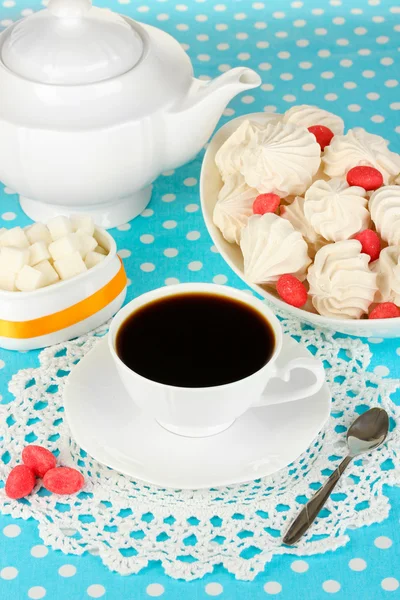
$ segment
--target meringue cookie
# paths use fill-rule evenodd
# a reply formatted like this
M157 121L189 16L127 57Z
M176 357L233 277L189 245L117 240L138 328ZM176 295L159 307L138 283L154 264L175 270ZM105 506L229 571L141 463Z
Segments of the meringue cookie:
M244 272L245 278L252 283L269 284L276 282L282 274L295 274L299 279L304 280L306 271L311 262L307 250L307 245L300 232L296 231L290 222L272 213L261 215L254 215L248 219L247 225L243 228L240 243L244 259Z
M304 198L300 197L296 197L294 201L288 206L282 206L281 211L281 217L288 220L293 225L294 229L301 233L307 243L310 257L313 258L318 250L323 246L328 243L322 236L317 233L306 218L304 212Z
M400 155L390 151L388 148L388 142L380 136L366 132L363 128L355 128L348 131L347 135L339 136L335 136L329 146L326 147L323 157L324 170L327 175L331 177L344 177L351 168L357 166L370 166L374 167L380 171L384 179L384 183L387 184L393 180L400 172Z
M215 161L223 180L226 181L229 176L239 173L241 168L241 158L244 149L255 136L255 132L259 130L262 126L258 123L245 120L240 125L236 131L227 139L217 152L215 157Z
M298 126L302 126L308 128L312 126L321 125L327 127L336 135L343 135L344 131L344 121L338 116L327 111L311 105L300 105L298 106L294 106L283 114L282 121L286 123L292 123Z
M383 186L371 194L369 202L369 209L377 230L380 235L390 246L400 244L400 185Z
M313 135L304 128L288 123L268 123L265 128L256 132L244 149L241 158L241 171L247 184L251 187L258 189L260 193L275 193L282 197L290 195L301 195L309 186L320 165L320 147Z
M316 254L314 264L310 267L307 278L309 282L313 305L321 315L329 317L347 319L360 318L363 314L367 313L377 291L376 274L370 271L368 264L370 257L361 252L361 243L357 240L346 240L324 246Z
M368 228L370 223L370 216L367 206L366 192L363 188L349 185L342 179L336 178L329 181L320 180L313 183L305 194L304 213L311 227L326 240L335 242L348 239L363 230Z
M379 259L372 263L371 268L372 271L377 274L377 281L378 291L375 297L375 302L394 302L395 304L400 306L400 246L389 246L381 251Z
M239 243L241 232L248 219L253 213L253 204L255 199L258 195L258 191L251 188L245 183L243 177L239 174L229 176L219 193L218 200L214 208L213 217L214 224L218 227L227 241L231 243Z

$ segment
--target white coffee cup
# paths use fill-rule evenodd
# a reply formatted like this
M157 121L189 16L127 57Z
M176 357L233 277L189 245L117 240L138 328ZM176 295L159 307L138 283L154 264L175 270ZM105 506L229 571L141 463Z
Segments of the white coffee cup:
M298 400L313 395L322 387L325 377L321 362L311 357L293 359L282 368L277 368L276 361L282 349L282 329L278 320L269 308L258 299L241 291L229 287L202 283L189 283L160 288L149 292L134 299L119 311L112 321L108 338L110 351L121 379L129 395L137 406L156 420L166 429L177 434L190 437L200 437L213 435L224 431L241 415L251 407L269 405ZM116 338L119 329L126 319L139 308L158 299L188 293L203 293L201 292L235 299L257 310L267 321L273 329L275 337L275 348L269 361L260 369L248 377L220 386L193 388L178 387L150 380L133 371L121 361L116 350ZM286 393L274 394L268 392L268 382L276 377L288 382L294 368L311 372L315 379L313 383L295 388L289 386ZM222 352L224 340L215 339L215 344L219 344Z

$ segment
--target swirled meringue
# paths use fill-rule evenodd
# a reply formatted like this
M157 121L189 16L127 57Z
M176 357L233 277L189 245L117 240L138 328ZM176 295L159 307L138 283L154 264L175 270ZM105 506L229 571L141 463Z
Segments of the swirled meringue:
M304 212L304 198L300 197L296 197L290 205L281 207L281 214L282 218L287 219L293 225L294 229L300 232L307 243L310 257L313 258L318 250L323 246L329 242L317 233L306 218Z
M383 249L381 252L378 260L374 261L371 266L371 270L377 274L377 281L378 291L375 297L375 302L393 302L400 307L400 246L390 246Z
M327 111L311 105L297 105L299 106L294 106L285 112L281 120L286 123L292 123L298 126L302 126L308 128L312 126L321 125L327 127L336 135L342 135L344 132L344 121L338 116Z
M368 228L370 223L370 216L367 206L366 192L362 187L349 186L346 181L336 178L329 181L319 180L313 183L305 194L304 215L315 232L327 240L335 242L348 239L363 230Z
M239 174L229 176L219 193L218 200L214 208L213 217L214 224L218 227L227 241L231 243L239 243L241 232L248 219L253 213L252 209L254 201L258 194L258 191L251 188L245 183L243 177Z
M382 239L386 241L390 245L396 245L400 244L400 185L383 186L371 194L369 202L369 208L373 222L375 223L376 228Z
M282 274L295 274L299 279L304 280L307 269L311 261L307 251L307 245L300 232L296 231L290 222L272 213L261 215L254 215L248 219L247 225L243 228L240 243L244 259L244 277L253 283L268 284L275 283Z
M310 286L310 292L313 304L319 314L329 317L345 319L360 318L363 314L367 313L377 291L376 274L370 271L368 266L369 256L361 252L361 243L356 240L346 240L324 246L316 254L314 264L310 267L307 278Z
M344 177L351 168L357 166L370 166L374 167L380 171L386 184L390 183L400 173L400 155L390 151L388 148L388 142L380 136L366 132L363 128L355 128L348 131L347 135L339 136L335 136L329 146L326 147L323 157L324 170L327 175L331 177Z
M257 130L245 147L241 156L241 171L247 184L262 193L275 193L282 197L290 195L301 195L309 186L320 165L320 147L313 135L304 128L288 123L268 123L262 130Z
M245 120L240 125L236 131L224 142L217 152L215 157L215 161L223 180L226 181L229 176L239 173L241 169L241 159L244 149L253 138L254 138L255 134L262 126L258 123Z

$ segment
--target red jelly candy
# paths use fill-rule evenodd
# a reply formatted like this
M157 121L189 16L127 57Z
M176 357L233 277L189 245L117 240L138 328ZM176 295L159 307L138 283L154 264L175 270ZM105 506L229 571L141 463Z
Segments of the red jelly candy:
M360 242L362 246L362 252L370 256L370 262L378 259L381 251L381 242L379 237L377 233L372 230L366 229L353 237Z
M278 280L276 286L277 291L279 295L286 303L299 308L306 304L308 295L307 290L303 283L298 280L297 278L290 274L284 274Z
M277 209L280 203L281 199L277 194L271 193L267 193L258 195L254 201L253 206L253 213L262 215L268 213L274 213Z
M390 302L386 302L379 304L373 309L369 315L369 319L380 319L393 318L400 317L400 308L395 305L394 303Z
M25 465L18 465L12 469L7 479L5 487L5 492L8 497L14 499L19 499L31 494L36 482L35 475L32 469Z
M46 472L56 466L56 457L47 449L37 445L29 445L22 450L22 460L25 465L31 468L37 477L43 478Z
M308 128L308 129L316 138L316 140L320 146L322 151L323 151L325 147L329 145L331 141L335 134L327 127L322 125L316 125Z
M69 495L77 492L84 486L84 479L81 473L75 469L67 467L55 467L46 472L43 479L43 484L46 489L51 492L62 495Z
M347 174L347 181L350 186L358 186L363 188L367 191L371 191L377 189L383 185L383 177L381 173L376 169L372 167L368 166L358 166L349 170Z

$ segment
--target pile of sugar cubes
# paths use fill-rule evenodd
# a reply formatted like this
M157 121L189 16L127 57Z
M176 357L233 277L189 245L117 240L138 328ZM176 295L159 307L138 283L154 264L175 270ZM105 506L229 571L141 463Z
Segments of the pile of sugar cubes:
M95 226L91 217L84 215L77 215L72 217L58 216L53 218L46 225L38 222L25 228L17 227L10 229L0 228L0 289L10 291L32 291L55 283L61 280L66 280L96 266L103 261L108 253L106 237L101 230L95 230Z

